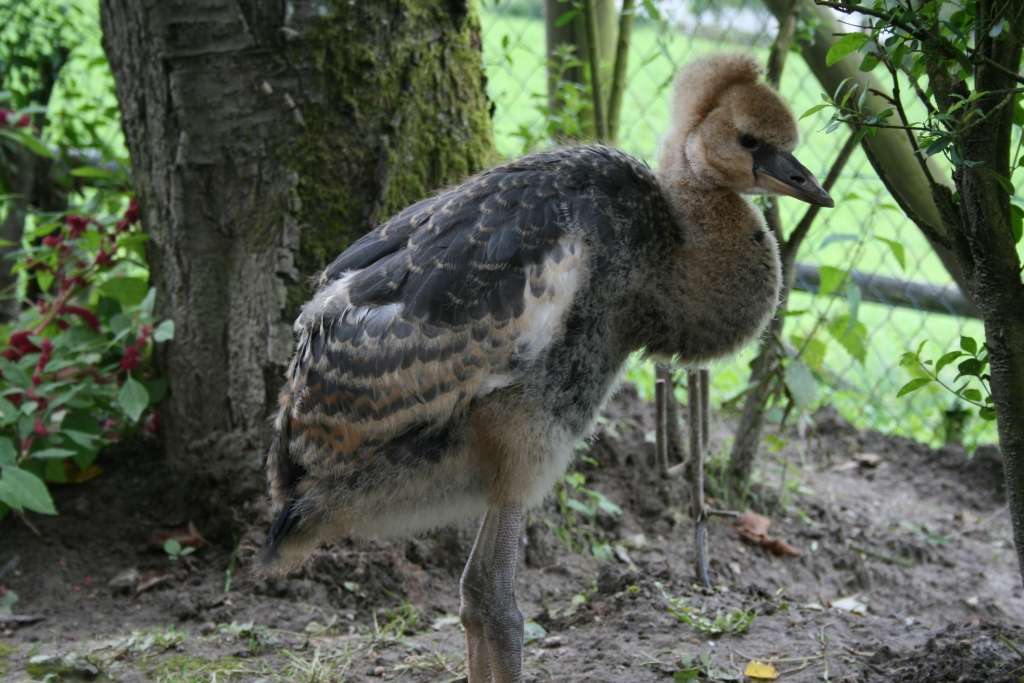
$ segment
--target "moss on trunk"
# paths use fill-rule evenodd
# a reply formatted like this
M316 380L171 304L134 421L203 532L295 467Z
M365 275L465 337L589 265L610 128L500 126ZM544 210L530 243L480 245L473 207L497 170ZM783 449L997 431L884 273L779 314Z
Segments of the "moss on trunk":
M306 40L289 50L315 66L313 89L317 95L310 97L300 111L305 124L298 138L282 140L288 165L297 173L301 243L297 263L300 272L309 275L324 267L353 240L398 211L439 188L459 181L492 161L491 110L485 94L480 52L480 26L472 6L464 2L437 3L425 0L393 0L389 2L355 3L333 0L330 16L317 22ZM290 293L290 300L301 301L308 292L301 284Z

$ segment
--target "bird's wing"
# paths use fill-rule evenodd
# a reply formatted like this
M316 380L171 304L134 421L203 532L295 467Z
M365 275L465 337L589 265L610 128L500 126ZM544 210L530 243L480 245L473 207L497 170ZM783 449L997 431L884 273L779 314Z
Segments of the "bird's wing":
M578 211L572 202L586 199L563 184L573 181L544 161L500 168L411 207L355 243L325 271L320 289L298 319L299 344L286 389L291 457L306 470L324 474L346 472L391 440L417 429L440 430L475 397L515 382L515 369L537 357L552 339L586 273L582 242L572 228Z

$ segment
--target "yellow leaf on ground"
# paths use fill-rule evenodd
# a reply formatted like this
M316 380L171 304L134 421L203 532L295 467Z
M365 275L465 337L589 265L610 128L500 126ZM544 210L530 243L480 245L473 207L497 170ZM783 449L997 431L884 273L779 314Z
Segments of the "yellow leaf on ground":
M754 660L747 663L743 676L757 680L776 680L779 676L778 672L772 664L762 662Z

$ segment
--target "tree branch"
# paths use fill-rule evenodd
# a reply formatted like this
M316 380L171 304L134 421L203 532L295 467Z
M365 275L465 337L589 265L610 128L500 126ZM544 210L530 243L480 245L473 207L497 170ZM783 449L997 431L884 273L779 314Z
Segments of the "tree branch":
M613 70L613 74L609 96L609 107L607 125L608 140L613 143L618 139L621 107L626 85L626 73L628 62L628 56L635 13L635 0L623 0L622 8L620 12L618 35Z
M584 0L584 17L587 42L587 55L590 71L590 81L595 131L595 136L600 140L607 139L606 121L604 117L602 91L600 81L600 61L598 57L597 42L597 18L594 6L594 0Z

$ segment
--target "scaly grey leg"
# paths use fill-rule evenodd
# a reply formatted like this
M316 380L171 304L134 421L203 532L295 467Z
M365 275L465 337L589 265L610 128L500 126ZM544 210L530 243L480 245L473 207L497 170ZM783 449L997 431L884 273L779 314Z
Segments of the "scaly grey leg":
M475 542L461 579L461 620L466 632L469 683L519 683L522 679L522 656L524 632L524 619L516 604L514 586L522 519L522 507L514 504L490 509L484 516Z

